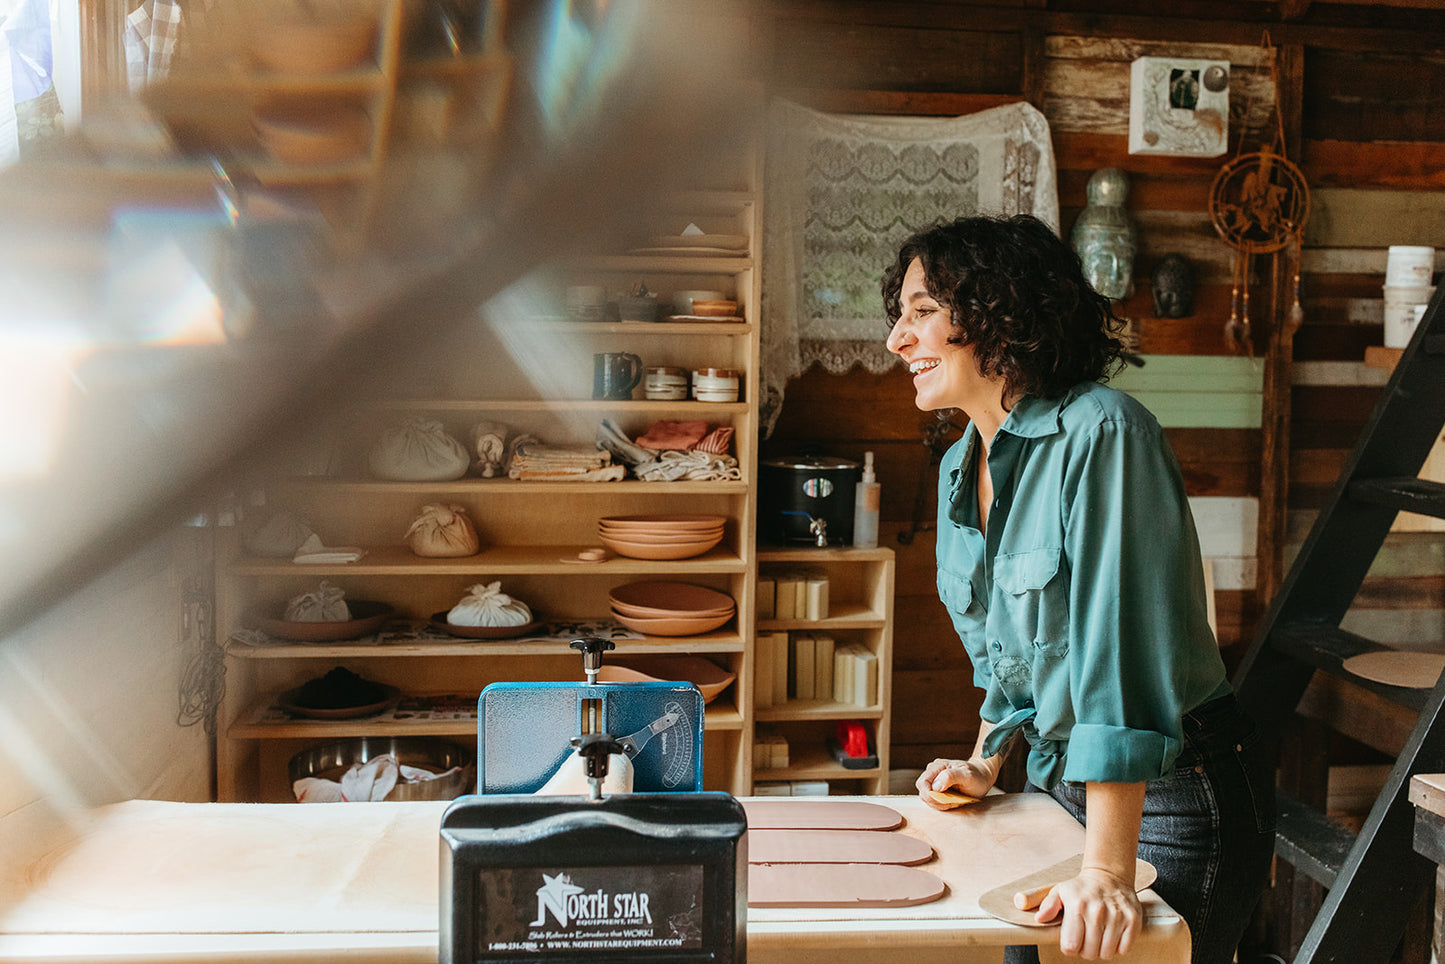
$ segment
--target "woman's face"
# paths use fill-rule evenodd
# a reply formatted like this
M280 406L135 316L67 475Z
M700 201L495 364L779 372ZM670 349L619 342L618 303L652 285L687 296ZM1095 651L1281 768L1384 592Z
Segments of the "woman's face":
M955 333L950 309L928 294L922 262L915 258L905 273L899 294L901 313L886 342L887 348L908 363L916 395L916 406L924 412L950 408L969 409L968 402L976 397L982 381L972 350L966 346L948 343Z

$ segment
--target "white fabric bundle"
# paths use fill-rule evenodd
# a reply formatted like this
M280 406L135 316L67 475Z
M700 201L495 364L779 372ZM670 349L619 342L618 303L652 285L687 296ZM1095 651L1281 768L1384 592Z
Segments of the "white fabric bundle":
M500 580L485 585L479 584L470 587L468 595L449 611L447 621L453 625L486 627L495 626L515 626L524 625L532 621L532 612L526 604L500 591Z
M411 417L384 430L371 450L368 461L373 474L378 478L394 481L449 481L465 476L470 464L470 458L461 443L447 433L440 422L418 417Z
M480 551L479 537L463 506L430 503L423 506L420 514L411 524L405 537L415 555L426 557L461 557L474 555Z
M316 590L299 595L290 600L285 611L285 620L297 622L344 622L350 620L350 611L344 597L344 590L323 579Z

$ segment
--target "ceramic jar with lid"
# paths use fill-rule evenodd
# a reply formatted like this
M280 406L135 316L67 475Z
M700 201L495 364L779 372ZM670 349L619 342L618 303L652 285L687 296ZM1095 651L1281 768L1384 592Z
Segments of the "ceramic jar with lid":
M703 368L692 371L692 390L694 400L708 402L735 402L739 399L740 373L737 369L717 368Z
M644 369L643 383L645 398L652 400L686 400L689 392L689 378L685 368L672 366L652 366Z

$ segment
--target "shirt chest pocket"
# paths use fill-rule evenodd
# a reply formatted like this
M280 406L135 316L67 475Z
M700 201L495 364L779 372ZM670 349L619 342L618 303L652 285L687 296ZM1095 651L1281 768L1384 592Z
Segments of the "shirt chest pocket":
M1068 628L1069 622L1067 580L1061 565L1061 550L1056 547L1044 547L1016 553L1002 554L995 559L993 571L999 617L1003 623L999 628L1019 643L1031 642L1040 656L1061 657L1068 653Z
M957 633L966 642L982 628L984 613L982 606L975 601L971 583L967 578L941 567L937 571L937 585L940 599L948 611Z

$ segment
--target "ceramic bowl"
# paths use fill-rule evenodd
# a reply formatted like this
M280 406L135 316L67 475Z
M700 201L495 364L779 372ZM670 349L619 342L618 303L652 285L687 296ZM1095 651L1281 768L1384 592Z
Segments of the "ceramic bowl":
M344 621L298 621L258 616L253 620L258 628L273 636L297 641L320 642L355 639L376 633L393 616L394 608L387 603L364 600L347 601L351 619Z
M600 526L598 534L619 541L643 544L668 545L681 545L720 539L724 531L721 527L711 530L677 533L665 531L637 530L616 530Z
M402 765L447 774L435 779L411 783L398 782L386 797L386 801L449 800L471 791L474 783L474 752L459 744L440 739L423 737L363 737L309 748L293 756L287 766L291 782L307 777L338 781L350 767L389 753ZM454 767L460 768L455 772L447 773Z
M694 299L692 303L692 314L697 316L710 317L737 317L738 303L732 300L716 299Z
M366 154L371 141L372 127L369 115L359 105L342 103L298 102L268 104L258 108L253 117L253 125L262 144L277 161L293 165L322 165L357 160Z
M667 618L679 616L692 617L707 617L731 615L735 611L735 607L731 605L708 610L672 610L654 607L640 606L620 602L614 599L611 604L613 610L635 618L647 619L652 618Z
M697 687L706 703L712 702L736 679L735 675L702 656L691 655L660 655L656 656L621 657L602 664L597 675L600 682L687 681Z

